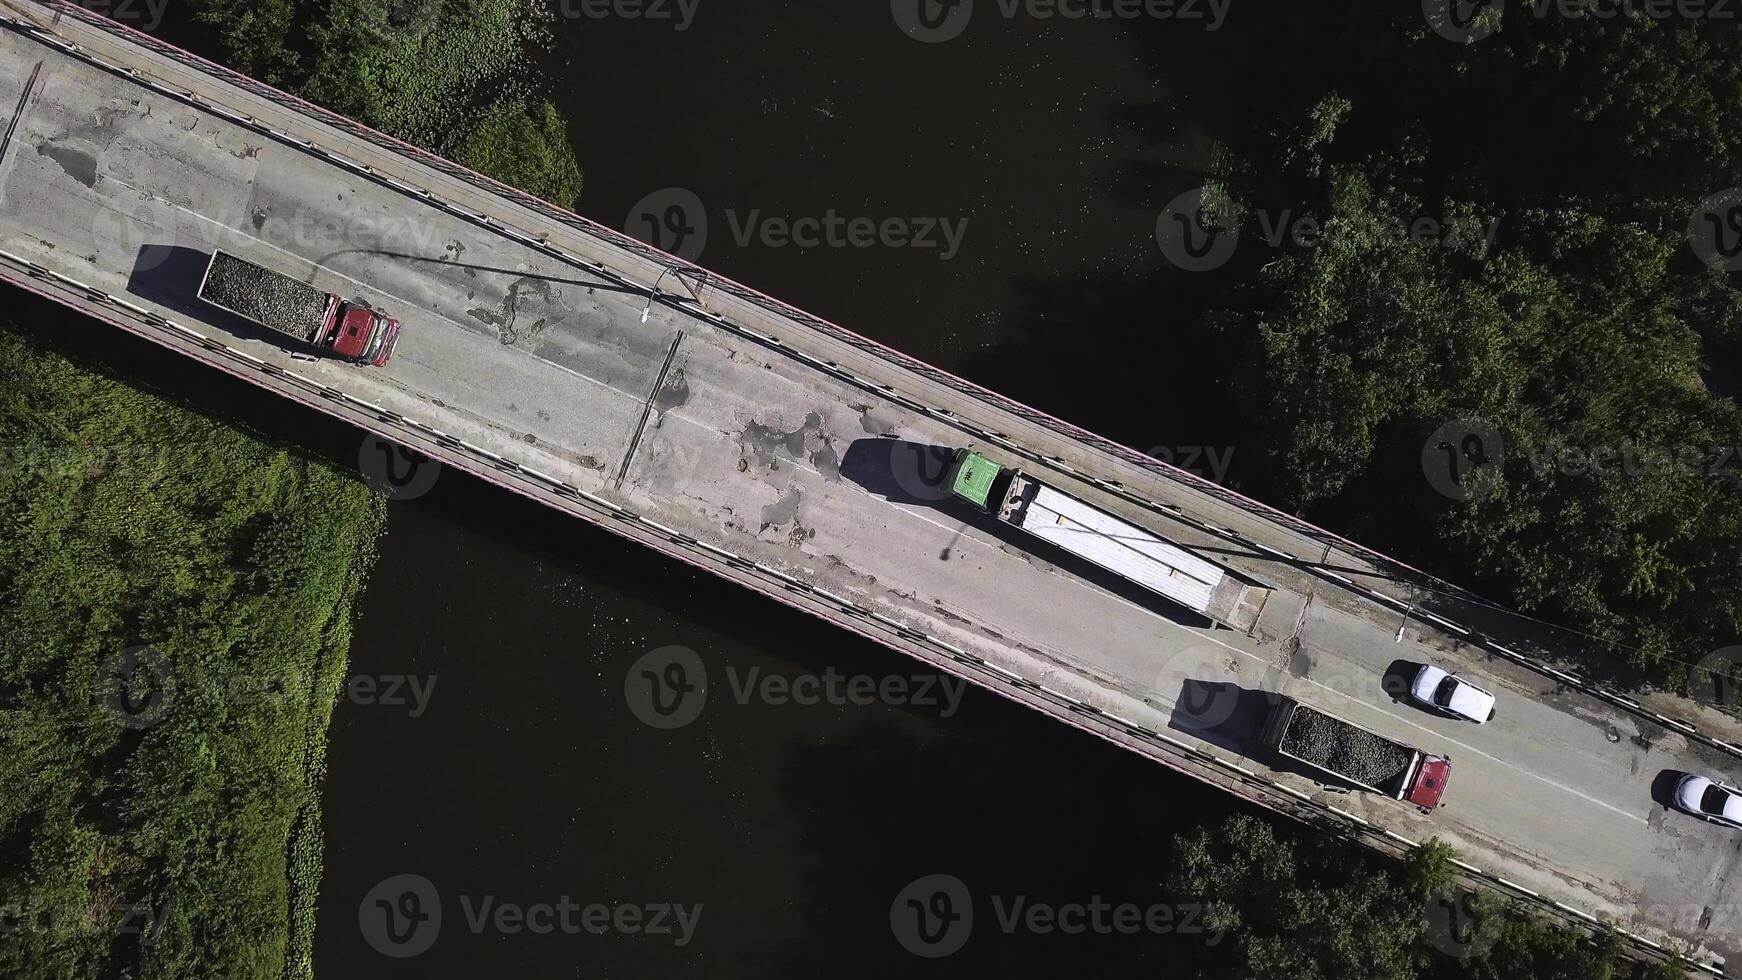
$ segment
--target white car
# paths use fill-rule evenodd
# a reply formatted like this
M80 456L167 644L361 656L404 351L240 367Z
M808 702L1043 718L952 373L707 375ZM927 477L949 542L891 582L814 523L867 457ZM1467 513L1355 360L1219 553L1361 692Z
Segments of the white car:
M1682 777L1677 784L1674 794L1675 805L1687 813L1718 824L1742 830L1742 791L1700 775L1689 774Z
M1419 702L1440 711L1481 724L1493 718L1495 713L1495 696L1434 665L1423 665L1410 684L1410 695Z

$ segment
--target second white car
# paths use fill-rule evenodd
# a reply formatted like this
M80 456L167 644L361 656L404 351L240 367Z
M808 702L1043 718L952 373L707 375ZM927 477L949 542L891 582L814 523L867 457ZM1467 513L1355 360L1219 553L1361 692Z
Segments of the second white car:
M1677 808L1711 822L1733 828L1742 828L1742 791L1700 775L1688 774L1680 779L1675 790L1674 801Z

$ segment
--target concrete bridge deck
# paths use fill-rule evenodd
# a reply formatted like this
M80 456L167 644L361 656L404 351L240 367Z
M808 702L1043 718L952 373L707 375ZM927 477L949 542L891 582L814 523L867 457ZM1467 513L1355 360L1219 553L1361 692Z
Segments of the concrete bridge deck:
M0 158L0 276L813 613L1243 796L1395 850L1436 834L1457 846L1479 879L1584 921L1599 916L1650 942L1693 953L1712 970L1742 944L1742 910L1727 896L1741 836L1662 809L1664 772L1742 769L1712 736L1653 721L1651 711L1592 694L1467 641L1467 627L1411 627L1397 643L1398 608L1421 597L1409 570L1263 507L1185 477L724 282L597 230L262 89L62 6L0 2L0 112L18 108ZM1035 555L1018 533L949 503L936 481L938 452L967 444L1207 554L1276 589L1251 636L1220 629L1081 567ZM219 247L383 309L404 323L396 359L383 370L299 359L247 325L221 319L192 297L211 249ZM1282 692L1455 760L1446 806L1428 817L1371 794L1333 794L1256 746L1264 712ZM1392 701L1380 679L1403 663L1440 663L1498 694L1500 716L1484 727L1456 723ZM641 318L654 282L664 291Z

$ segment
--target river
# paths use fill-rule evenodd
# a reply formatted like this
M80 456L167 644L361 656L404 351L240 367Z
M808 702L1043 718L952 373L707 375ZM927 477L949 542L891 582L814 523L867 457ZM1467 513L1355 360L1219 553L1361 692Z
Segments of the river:
M1082 976L1153 969L1176 936L1097 936L1006 925L1012 908L1161 902L1172 836L1231 809L1223 795L984 692L943 688L908 658L461 476L445 472L427 496L394 505L353 644L353 673L376 684L341 702L334 718L325 802L326 865L316 943L316 971L325 977L662 977L972 975ZM1124 24L1040 19L986 2L954 40L924 44L900 33L888 3L700 2L689 21L659 19L567 0L546 64L587 178L581 210L599 222L652 236L635 218L685 200L682 226L707 232L678 245L705 265L918 356L1144 447L1214 431L1200 418L1175 422L1130 411L1149 396L1119 353L1121 336L1166 325L1146 296L1096 305L1125 319L1073 323L1071 298L1085 281L1156 273L1155 202L1132 188L1137 175L1202 166L1210 141L1195 120L1215 111L1214 77L1184 86ZM958 876L972 894L978 919L963 951L939 961L913 957L891 932L890 907L906 884L933 873ZM710 686L699 718L671 731L647 725L625 699L625 677L644 653L686 647L706 664ZM382 955L358 922L385 878L419 874L438 894L443 917L430 950L406 959ZM1180 23L1166 26L1184 61L1205 62L1217 35ZM787 244L773 219L837 224L837 243ZM634 905L643 918L588 931L587 906L608 917ZM876 223L878 244L855 246L845 233L854 217ZM862 704L850 692L874 685L901 693ZM809 690L812 678L823 697L801 705L783 690Z

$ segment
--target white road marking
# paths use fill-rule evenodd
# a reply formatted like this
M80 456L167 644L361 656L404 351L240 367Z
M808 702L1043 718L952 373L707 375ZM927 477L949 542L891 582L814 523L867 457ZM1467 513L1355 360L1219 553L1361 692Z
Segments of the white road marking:
M375 283L365 282L331 267L313 262L308 258L212 218L194 211L105 173L105 181L112 182L144 196L181 214L190 216L205 224L221 230L223 234L249 242L302 263L309 263L328 275L353 285L357 291L352 294L360 296L370 293L393 300L400 308L418 311L417 325L437 321L444 322L463 335L471 336L477 334L466 325L446 315L430 311L418 302L390 291ZM607 383L513 345L499 345L516 356L530 359L580 379L595 387L617 395L639 401L639 396L614 388ZM117 211L124 221L130 216ZM422 363L414 357L412 363Z
M1346 701L1364 705L1395 720L1521 774L1540 781L1616 814L1644 823L1645 818L1602 801L1546 777L1518 767L1463 742L1448 737L1377 706L1357 700L1340 691L1308 678L1307 682ZM1143 605L1107 591L1071 575L1061 574L1054 576L1076 589L1107 598L1145 614L1155 622L1190 635L1194 640L1215 644L1267 666L1263 657L1173 621ZM106 179L141 194L145 194L178 213L282 255L300 262L309 260L286 249L159 197L106 174ZM421 324L437 319L468 336L474 333L450 317L430 313L409 299L325 266L319 266L324 272L361 290L393 299L408 309L422 310ZM1006 560L1014 560L999 547L972 534L958 534L968 526L946 523L891 500L890 505L905 516L930 524L959 541L970 541ZM631 395L561 364L505 344L514 355L526 357L618 395L629 397L637 403L644 401L639 395ZM1051 644L1023 636L1024 641L1053 652L1060 660L1073 660ZM822 474L802 461L796 467L820 479ZM672 321L678 315L663 307L655 312ZM601 303L614 300L623 303L618 296L601 298Z
M1647 823L1647 818L1618 807L1542 775L1521 768L1473 746L1374 704L1354 698L1344 692L1310 678L1304 678L1306 682L1342 701L1363 706L1428 735L1435 740L1469 752L1515 772L1544 783L1591 804L1642 824ZM1082 591L1095 594L1140 611L1162 626L1187 634L1193 641L1214 644L1251 660L1263 667L1270 666L1263 656L1227 643L1211 633L1201 632L1173 621L1152 609L1065 573L1053 576ZM996 545L971 533L973 527L957 522L945 522L912 507L890 501L893 508L904 516L935 527L956 541L952 548L970 541L1003 561L1021 561ZM821 474L803 461L796 461L790 465L821 479ZM1054 649L1051 644L1024 636L1024 641L1042 649ZM1177 704L1163 695L1162 699L1171 707Z
M1079 590L1112 600L1142 613L1152 620L1185 633L1195 641L1212 643L1264 664L1264 659L1258 655L1172 621L1143 605L1129 600L1067 574L1053 576ZM1383 715L1496 763L1539 780L1612 812L1644 822L1643 818L1544 777L1521 769L1463 742L1448 737L1377 706L1367 705ZM961 534L966 528L958 524L947 524L904 506L889 502L907 517L936 527L955 541L958 548L962 540L972 541L1003 560L1017 560L996 545L971 534ZM169 201L149 195L180 214L188 215L230 234L238 234L253 244L299 260L304 259L287 250ZM619 391L607 384L566 366L517 348L509 347L517 355L526 357L616 394L641 402L639 395ZM420 305L371 283L366 283L326 266L320 266L324 272L357 287L361 294L372 293L393 299L410 309L423 309ZM426 312L422 321L440 320L467 335L474 333L452 318ZM1348 702L1363 703L1329 686L1308 678L1307 682ZM601 304L609 302L620 313L627 309L627 301L617 296L601 297ZM679 314L662 306L658 312L663 320L676 320ZM140 189L105 174L109 179L136 192ZM800 466L808 473L821 477L813 467ZM1036 644L1050 649L1051 644Z

